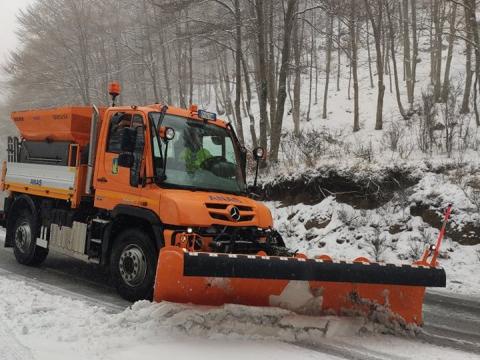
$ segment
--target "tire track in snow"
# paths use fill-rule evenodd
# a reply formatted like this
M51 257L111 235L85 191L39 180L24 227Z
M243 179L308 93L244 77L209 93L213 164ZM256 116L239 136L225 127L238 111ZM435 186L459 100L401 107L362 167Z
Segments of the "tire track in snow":
M0 316L0 360L34 360L34 357L29 348L28 348L19 342L12 332L6 325L5 321Z
M47 292L47 293L66 297L82 301L92 306L97 306L101 307L105 309L107 313L118 313L123 311L126 308L110 302L105 301L101 299L85 295L79 293L64 289L62 287L56 286L43 282L21 275L13 273L4 269L0 268L0 276L5 278L23 282L28 285L39 290Z
M470 298L433 292L426 294L424 309L424 317L425 325L422 329L422 331L417 337L421 340L439 346L446 346L454 349L466 351L480 355L480 299Z
M5 317L4 313L7 307L1 297L0 298L0 360L33 360L34 357L29 348L23 345L15 336L13 332L8 326Z
M356 346L355 347L351 344L338 342L337 344L324 344L326 343L309 344L305 342L287 342L293 345L324 354L340 357L341 359L354 360L405 360L412 359L409 357L404 357L382 352Z

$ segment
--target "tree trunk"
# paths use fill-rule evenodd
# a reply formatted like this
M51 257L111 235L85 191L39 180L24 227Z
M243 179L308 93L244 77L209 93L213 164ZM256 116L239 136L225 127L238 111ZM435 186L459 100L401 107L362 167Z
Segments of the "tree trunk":
M277 69L275 60L275 50L274 27L274 6L275 0L269 0L268 5L268 36L269 40L268 45L269 45L268 52L268 100L270 107L270 122L272 122L274 118L277 105L275 96L276 90L276 71Z
M337 36L337 75L336 82L337 92L340 91L340 87L341 67L341 45L340 47L341 41L341 21L342 20L338 19Z
M411 96L413 101L415 101L416 72L419 51L418 48L417 20L416 14L417 10L416 1L418 0L411 0L412 25L412 32L413 50L411 63L412 69L411 79L412 77L411 86Z
M470 12L469 16L471 32L473 36L475 47L475 81L474 92L475 90L474 102L476 121L477 126L480 126L480 120L478 115L477 96L477 88L480 92L479 80L480 72L480 40L478 31L478 27L476 19L476 0L468 0L469 4Z
M351 63L351 70L353 78L354 100L354 118L353 131L356 132L360 130L359 113L359 97L358 74L358 68L357 64L358 60L357 55L357 23L356 0L350 0L350 10L349 29L350 33Z
M434 14L435 10L434 3L435 0L430 0L429 4L430 12L429 36L430 52L430 82L432 86L434 84L435 70L435 54L434 33Z
M376 53L376 61L378 84L377 106L375 130L381 130L383 127L383 108L385 88L384 81L384 65L381 42L382 40L383 8L382 0L377 0L376 14L373 13L369 0L365 0L365 3L368 16L372 26L374 37Z
M163 24L160 17L156 16L159 27L160 25L159 34L161 45L162 58L163 74L163 78L165 83L167 95L167 100L168 104L172 104L172 94L170 82L170 70L167 59L167 48L165 42Z
M412 109L414 100L413 97L413 87L412 68L410 50L409 15L409 7L408 0L403 0L403 33L404 43L403 41L404 49L404 58L406 79L407 93L407 97L410 109Z
M313 66L314 58L315 46L314 48L315 40L315 34L312 28L311 37L311 50L310 54L309 73L309 95L306 119L307 122L311 120L310 117L311 108L312 100L312 95L313 75Z
M267 152L267 125L268 119L267 110L268 88L267 71L265 47L264 15L263 4L263 0L255 0L256 20L257 29L257 34L258 77L259 84L258 85L258 93L260 113L260 146L264 148Z
M389 27L389 35L390 53L393 65L394 78L395 82L396 97L399 110L400 113L403 118L406 118L406 116L401 100L399 85L398 72L396 60L395 49L395 36L392 19L390 6L387 2L385 6L386 8L387 16Z
M278 154L281 136L286 96L286 82L288 70L288 65L290 60L291 46L291 35L295 20L295 11L298 0L288 0L285 16L284 34L281 65L279 75L277 99L277 108L275 120L272 124L272 142L270 155L273 162L278 161Z
M453 48L454 44L456 27L455 28L456 22L456 17L457 5L455 2L451 5L450 24L448 40L448 44L447 59L445 67L444 80L443 84L442 97L443 102L447 102L450 88L450 71L453 54Z
M461 109L460 113L465 114L470 112L470 98L472 83L473 72L472 69L472 48L473 36L471 28L470 17L470 11L468 8L468 0L464 0L464 6L466 33L465 47L466 61L466 67L465 74L466 72L465 86Z
M235 27L236 31L235 42L235 73L236 77L235 92L235 111L237 124L236 128L238 135L240 141L242 145L245 143L244 138L241 110L240 106L242 90L242 65L241 63L243 55L242 50L242 21L240 5L240 0L234 0L235 16Z
M330 74L331 68L331 58L333 43L333 24L334 18L333 14L330 14L330 19L328 23L327 40L326 64L326 68L325 72L326 72L325 84L323 104L323 109L322 118L327 119L328 110L327 107L329 87Z
M302 47L300 43L301 41L301 37L299 34L300 19L295 19L295 23L293 27L293 32L292 36L293 40L292 45L294 56L294 74L293 97L293 104L292 115L294 126L294 134L299 137L300 134L300 106L301 98L300 100L301 82L301 49ZM298 5L297 8L298 11Z
M181 29L180 24L176 21L176 33L178 38L179 38L176 42L175 50L175 55L177 67L177 78L178 100L182 109L187 107L185 96L185 91L184 86L185 80L183 77L183 68L184 68L183 64L184 60L183 49L183 41L180 39L181 35Z
M441 7L443 0L434 0L434 16L433 16L435 35L435 53L434 60L435 58L434 85L434 94L436 103L441 101L441 96L442 86L441 81L442 59L443 31L443 11Z
M251 108L251 104L252 96L250 84L250 79L247 61L246 61L244 56L242 56L242 65L243 69L246 92L247 97L246 102L247 111L250 122L250 130L252 142L255 149L258 145L258 141L256 133L255 124L255 119L252 112Z
M374 89L373 77L372 70L372 66L370 46L370 40L369 23L370 22L366 21L366 39L367 53L367 57L369 73L370 84L370 88Z
M314 105L318 105L318 98L319 78L319 70L318 57L317 40L315 35L314 38L314 42L313 46L314 50L314 54L315 72L315 100ZM316 23L316 15L315 17L315 25Z
M293 51L293 55L295 70L294 69L295 78L293 84L293 108L292 115L294 128L294 132L296 136L300 136L300 105L301 101L300 94L301 89L302 69L302 60L301 58L303 45L303 41L304 23L299 21L301 19L295 19L295 23L293 26L293 41L292 45ZM299 32L299 27L302 23L302 30L303 31ZM297 9L298 11L298 4Z

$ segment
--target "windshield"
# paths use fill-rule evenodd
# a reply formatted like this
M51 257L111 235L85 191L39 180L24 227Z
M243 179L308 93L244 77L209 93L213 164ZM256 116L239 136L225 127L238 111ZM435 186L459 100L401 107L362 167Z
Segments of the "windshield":
M246 186L242 174L239 158L230 134L227 129L196 120L190 120L183 117L166 114L161 125L157 124L161 117L161 113L150 113L150 118L155 127L166 126L175 129L175 138L169 142L167 154L166 179L163 184L182 187L236 193L245 192ZM154 163L156 175L162 174L163 165L163 154L165 154L165 145L163 141L159 141L158 135L152 127L152 139Z

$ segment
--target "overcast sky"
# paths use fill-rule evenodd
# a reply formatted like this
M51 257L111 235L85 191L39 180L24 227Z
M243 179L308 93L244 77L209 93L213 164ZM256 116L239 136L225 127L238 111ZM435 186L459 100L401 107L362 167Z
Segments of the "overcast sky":
M1 36L0 51L0 60L3 62L9 50L13 49L19 45L16 40L15 31L18 25L17 24L16 15L20 9L25 8L29 4L33 3L35 0L0 0L0 32Z
M10 50L14 49L20 45L16 38L15 31L18 27L16 17L19 10L34 2L36 0L0 0L0 35L1 39L0 46L0 62L3 63L6 59ZM4 94L0 94L0 100Z

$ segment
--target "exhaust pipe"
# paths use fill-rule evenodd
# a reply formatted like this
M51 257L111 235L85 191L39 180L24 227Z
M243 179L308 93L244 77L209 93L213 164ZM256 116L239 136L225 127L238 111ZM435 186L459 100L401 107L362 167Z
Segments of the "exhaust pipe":
M89 150L88 163L88 168L87 172L85 192L88 196L92 194L92 185L94 168L96 155L97 141L97 131L99 116L100 114L98 108L93 104L93 111L91 123L90 136Z

